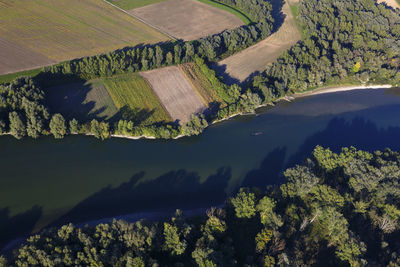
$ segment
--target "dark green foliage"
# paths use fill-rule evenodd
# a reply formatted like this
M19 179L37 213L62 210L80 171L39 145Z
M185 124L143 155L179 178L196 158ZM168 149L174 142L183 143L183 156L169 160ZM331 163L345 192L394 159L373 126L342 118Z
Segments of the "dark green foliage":
M67 130L64 117L60 114L54 114L51 119L50 124L50 131L54 136L55 138L60 139L64 137L67 133Z
M242 1L237 1L224 0L219 1L236 7L249 15L255 23L230 30L226 30L221 33L210 36L193 41L184 42L180 41L173 43L168 42L156 45L151 45L114 51L106 54L83 58L70 61L46 68L37 78L44 83L49 79L78 78L87 80L99 77L108 77L115 74L143 71L169 65L193 61L195 56L207 59L209 61L214 61L224 56L230 55L255 43L270 35L273 27L273 19L271 15L272 7L270 3L262 0Z
M189 219L184 218L179 210L170 220L162 222L144 222L128 223L121 221L115 221L109 224L100 224L95 227L77 228L70 224L57 229L51 228L31 237L18 249L10 260L10 266L44 266L48 265L63 266L151 266L156 263L160 266L280 266L398 266L400 246L399 242L400 218L400 153L387 150L370 153L346 147L338 154L317 146L311 157L304 164L286 171L287 183L262 193L260 189L241 189L237 195L229 199L226 206L222 209L211 208L205 216ZM0 263L6 264L4 258L0 257Z
M26 127L17 112L14 111L9 114L9 118L10 132L15 138L20 139L26 135Z
M17 138L21 138L26 135L35 138L40 136L47 125L49 117L49 113L44 103L45 95L30 78L19 78L8 84L0 85L0 119L2 122L0 127L3 134L9 129L11 134Z
M253 87L263 91L266 101L297 91L302 91L328 84L349 83L387 83L395 85L400 84L400 58L399 54L400 48L400 18L399 14L381 5L377 5L375 0L356 1L342 0L337 1L323 0L308 0L300 2L298 20L303 31L303 40L286 52L262 74L253 80Z
M199 135L208 125L208 123L206 119L205 119L203 115L198 116L192 115L191 120L191 121L186 124L182 129L183 134L189 136L195 135Z
M79 124L77 120L76 119L72 119L69 123L69 130L71 134L77 134L79 131Z

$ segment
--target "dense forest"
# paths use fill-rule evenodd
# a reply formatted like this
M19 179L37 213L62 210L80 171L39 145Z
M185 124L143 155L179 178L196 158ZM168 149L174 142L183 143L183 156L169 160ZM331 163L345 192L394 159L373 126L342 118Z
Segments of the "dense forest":
M289 93L307 90L329 84L335 85L343 83L387 83L395 85L400 85L400 13L388 8L382 4L377 5L376 0L353 1L343 0L334 1L326 0L309 0L300 2L298 10L298 19L303 35L303 39L288 51L283 53L279 59L253 80L253 87L262 92L264 99L268 101Z
M284 171L286 182L279 186L266 188L242 188L236 195L228 199L222 209L211 208L202 216L187 218L179 211L169 220L157 222L140 221L133 223L119 221L95 226L77 227L71 224L45 230L28 238L25 244L21 245L8 260L11 266L197 266L308 266L312 265L325 266L400 266L400 153L388 150L371 153L351 148L343 148L339 154L317 146L311 156L302 164ZM8 266L4 257L0 258L0 264Z

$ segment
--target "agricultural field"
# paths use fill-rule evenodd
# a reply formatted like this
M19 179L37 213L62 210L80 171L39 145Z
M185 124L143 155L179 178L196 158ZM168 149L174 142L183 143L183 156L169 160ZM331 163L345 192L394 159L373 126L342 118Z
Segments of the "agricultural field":
M29 48L23 46L6 39L0 35L0 59L1 57L0 66L0 74L5 74L13 72L16 70L25 70L25 69L41 67L41 66L54 64L56 62L39 53L35 52Z
M147 80L165 108L175 122L177 120L181 123L185 123L189 121L192 114L200 113L204 112L207 108L199 95L179 68L175 66L167 67L144 72L140 75Z
M195 89L202 99L203 103L205 103L209 108L218 103L220 107L225 107L226 103L220 98L210 82L201 71L197 65L193 63L187 63L178 66L182 72L189 81L194 89Z
M302 38L299 32L292 12L288 3L285 3L282 9L282 11L286 17L279 30L266 39L242 51L219 62L217 69L223 69L225 73L229 75L229 76L242 82L256 72L261 72L265 69L267 65L275 61L280 55L284 51L288 49L295 44ZM224 74L220 71L219 71L222 76Z
M16 1L0 0L0 53L1 58L0 65L0 74L13 73L80 57L98 54L129 46L147 43L155 43L169 39L165 35L101 0L59 0L55 1L49 0L20 0Z
M134 15L174 37L178 39L189 40L193 40L210 35L222 32L223 30L236 28L244 24L241 19L233 14L219 8L194 0L167 0L162 2L130 10L129 12Z
M128 10L153 4L164 1L165 0L106 0L109 2L123 9Z
M167 122L171 121L171 118L160 103L158 98L149 85L139 74L123 74L122 75L118 75L111 78L107 78L103 79L104 84L108 90L115 104L122 114L121 114L124 119L129 119L137 123L150 124L160 122Z
M400 9L400 1L396 0L379 0L376 2L381 3L385 3L389 6L393 7L395 10L396 8Z
M118 110L105 86L101 80L93 80L91 81L68 84L45 89L49 106L52 112L56 113L61 113L69 119L75 118L81 121L87 121L93 119L110 119L117 114Z

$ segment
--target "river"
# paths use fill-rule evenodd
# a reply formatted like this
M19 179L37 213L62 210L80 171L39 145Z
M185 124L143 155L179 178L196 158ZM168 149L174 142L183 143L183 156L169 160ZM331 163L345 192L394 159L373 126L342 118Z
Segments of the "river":
M400 151L400 89L371 89L324 94L296 99L291 103L281 102L272 108L260 110L258 115L242 116L211 126L200 136L167 141L153 140L132 140L115 138L104 141L84 136L71 136L59 141L47 136L36 140L30 139L16 140L9 136L0 137L0 247L10 240L37 231L46 226L70 222L79 223L128 214L147 212L168 212L177 208L192 210L222 204L227 196L241 186L258 186L277 185L283 181L281 170L303 161L317 144L336 150L343 146L353 146L371 151L388 147Z

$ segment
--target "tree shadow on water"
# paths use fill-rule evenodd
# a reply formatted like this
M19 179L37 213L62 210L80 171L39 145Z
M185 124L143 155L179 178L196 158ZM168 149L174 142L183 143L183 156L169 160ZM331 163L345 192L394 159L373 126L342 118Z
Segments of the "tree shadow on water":
M241 185L243 187L256 187L263 188L268 185L280 183L281 179L281 174L284 167L286 153L286 149L287 148L283 147L276 148L265 157L261 164L259 168L248 172L243 181Z
M15 238L27 235L31 233L36 223L42 215L42 208L38 206L34 206L29 210L11 217L9 208L5 208L0 210L0 250L9 242Z
M217 170L215 174L209 176L205 182L201 183L199 175L195 172L190 172L183 170L171 171L153 180L141 181L145 174L144 172L138 173L132 176L130 180L115 188L109 186L94 194L77 205L70 211L52 225L58 225L70 222L79 223L91 220L123 215L124 214L143 212L151 212L181 209L193 209L213 206L222 204L226 198L225 190L231 176L231 172L230 168L222 167Z
M318 145L330 149L335 152L340 152L341 148L353 146L360 149L372 152L378 150L382 150L388 147L394 150L400 150L400 127L379 128L376 124L368 120L358 117L350 121L338 117L331 120L323 131L317 133L307 138L296 154L293 155L289 160L288 165L290 166L303 161L306 157L310 156L314 148Z

